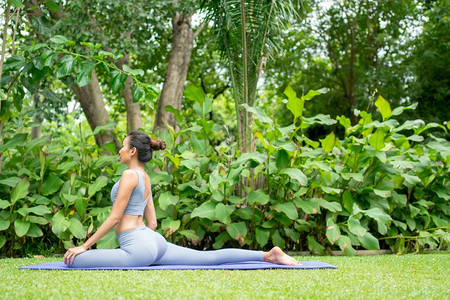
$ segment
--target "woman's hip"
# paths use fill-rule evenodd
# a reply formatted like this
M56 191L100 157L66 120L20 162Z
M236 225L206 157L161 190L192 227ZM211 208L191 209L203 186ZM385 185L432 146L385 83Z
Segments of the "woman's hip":
M116 236L119 242L120 248L126 251L130 249L138 247L139 248L151 248L156 250L158 254L158 258L163 255L167 248L167 242L164 237L160 234L145 226L141 226L136 228L122 232Z

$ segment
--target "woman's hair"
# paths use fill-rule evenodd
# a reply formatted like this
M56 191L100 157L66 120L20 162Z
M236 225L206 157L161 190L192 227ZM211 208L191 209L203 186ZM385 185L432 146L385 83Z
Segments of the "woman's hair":
M138 131L134 131L128 134L130 140L129 142L130 148L135 147L138 153L138 160L145 163L151 160L153 151L162 150L166 149L166 145L164 141L151 139L148 135L142 132Z

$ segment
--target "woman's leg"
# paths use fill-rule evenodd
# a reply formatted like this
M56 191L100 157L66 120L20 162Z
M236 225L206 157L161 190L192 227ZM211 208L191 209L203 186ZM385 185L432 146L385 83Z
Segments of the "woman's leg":
M120 233L117 238L119 242L120 248L116 249L103 249L89 250L76 256L73 263L70 267L78 268L95 267L138 267L149 266L163 255L167 247L167 243L161 235L144 226Z
M172 265L176 264L185 265L211 265L247 261L263 261L263 251L258 251L242 249L226 249L205 251L195 250L175 245L171 243L167 243L167 250L161 258L153 263L155 265Z

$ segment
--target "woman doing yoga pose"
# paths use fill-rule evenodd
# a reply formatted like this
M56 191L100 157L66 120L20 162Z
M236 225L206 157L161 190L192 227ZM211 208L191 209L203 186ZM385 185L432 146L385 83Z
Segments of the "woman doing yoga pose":
M205 251L195 250L178 246L166 241L162 235L154 231L157 226L157 221L152 197L150 180L144 169L144 164L151 160L153 151L165 149L166 145L163 141L150 139L144 132L132 132L124 139L122 148L119 152L121 162L129 167L124 171L120 180L112 187L111 196L113 204L111 213L95 233L81 246L68 249L64 256L64 263L70 267L80 268L91 267L141 267L158 264L172 265L176 264L191 265L219 264L246 261L265 261L279 264L294 265L299 264L295 259L285 254L279 247L275 247L268 252L240 249L228 249ZM114 227L120 247L116 249L103 249L87 250L109 232ZM146 224L142 221L146 218Z

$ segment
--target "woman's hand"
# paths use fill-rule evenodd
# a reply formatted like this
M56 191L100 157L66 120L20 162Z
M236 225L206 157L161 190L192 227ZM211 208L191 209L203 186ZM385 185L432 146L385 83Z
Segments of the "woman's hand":
M79 247L69 248L64 255L64 263L69 266L70 265L73 263L75 256L88 250L83 246L77 246Z

